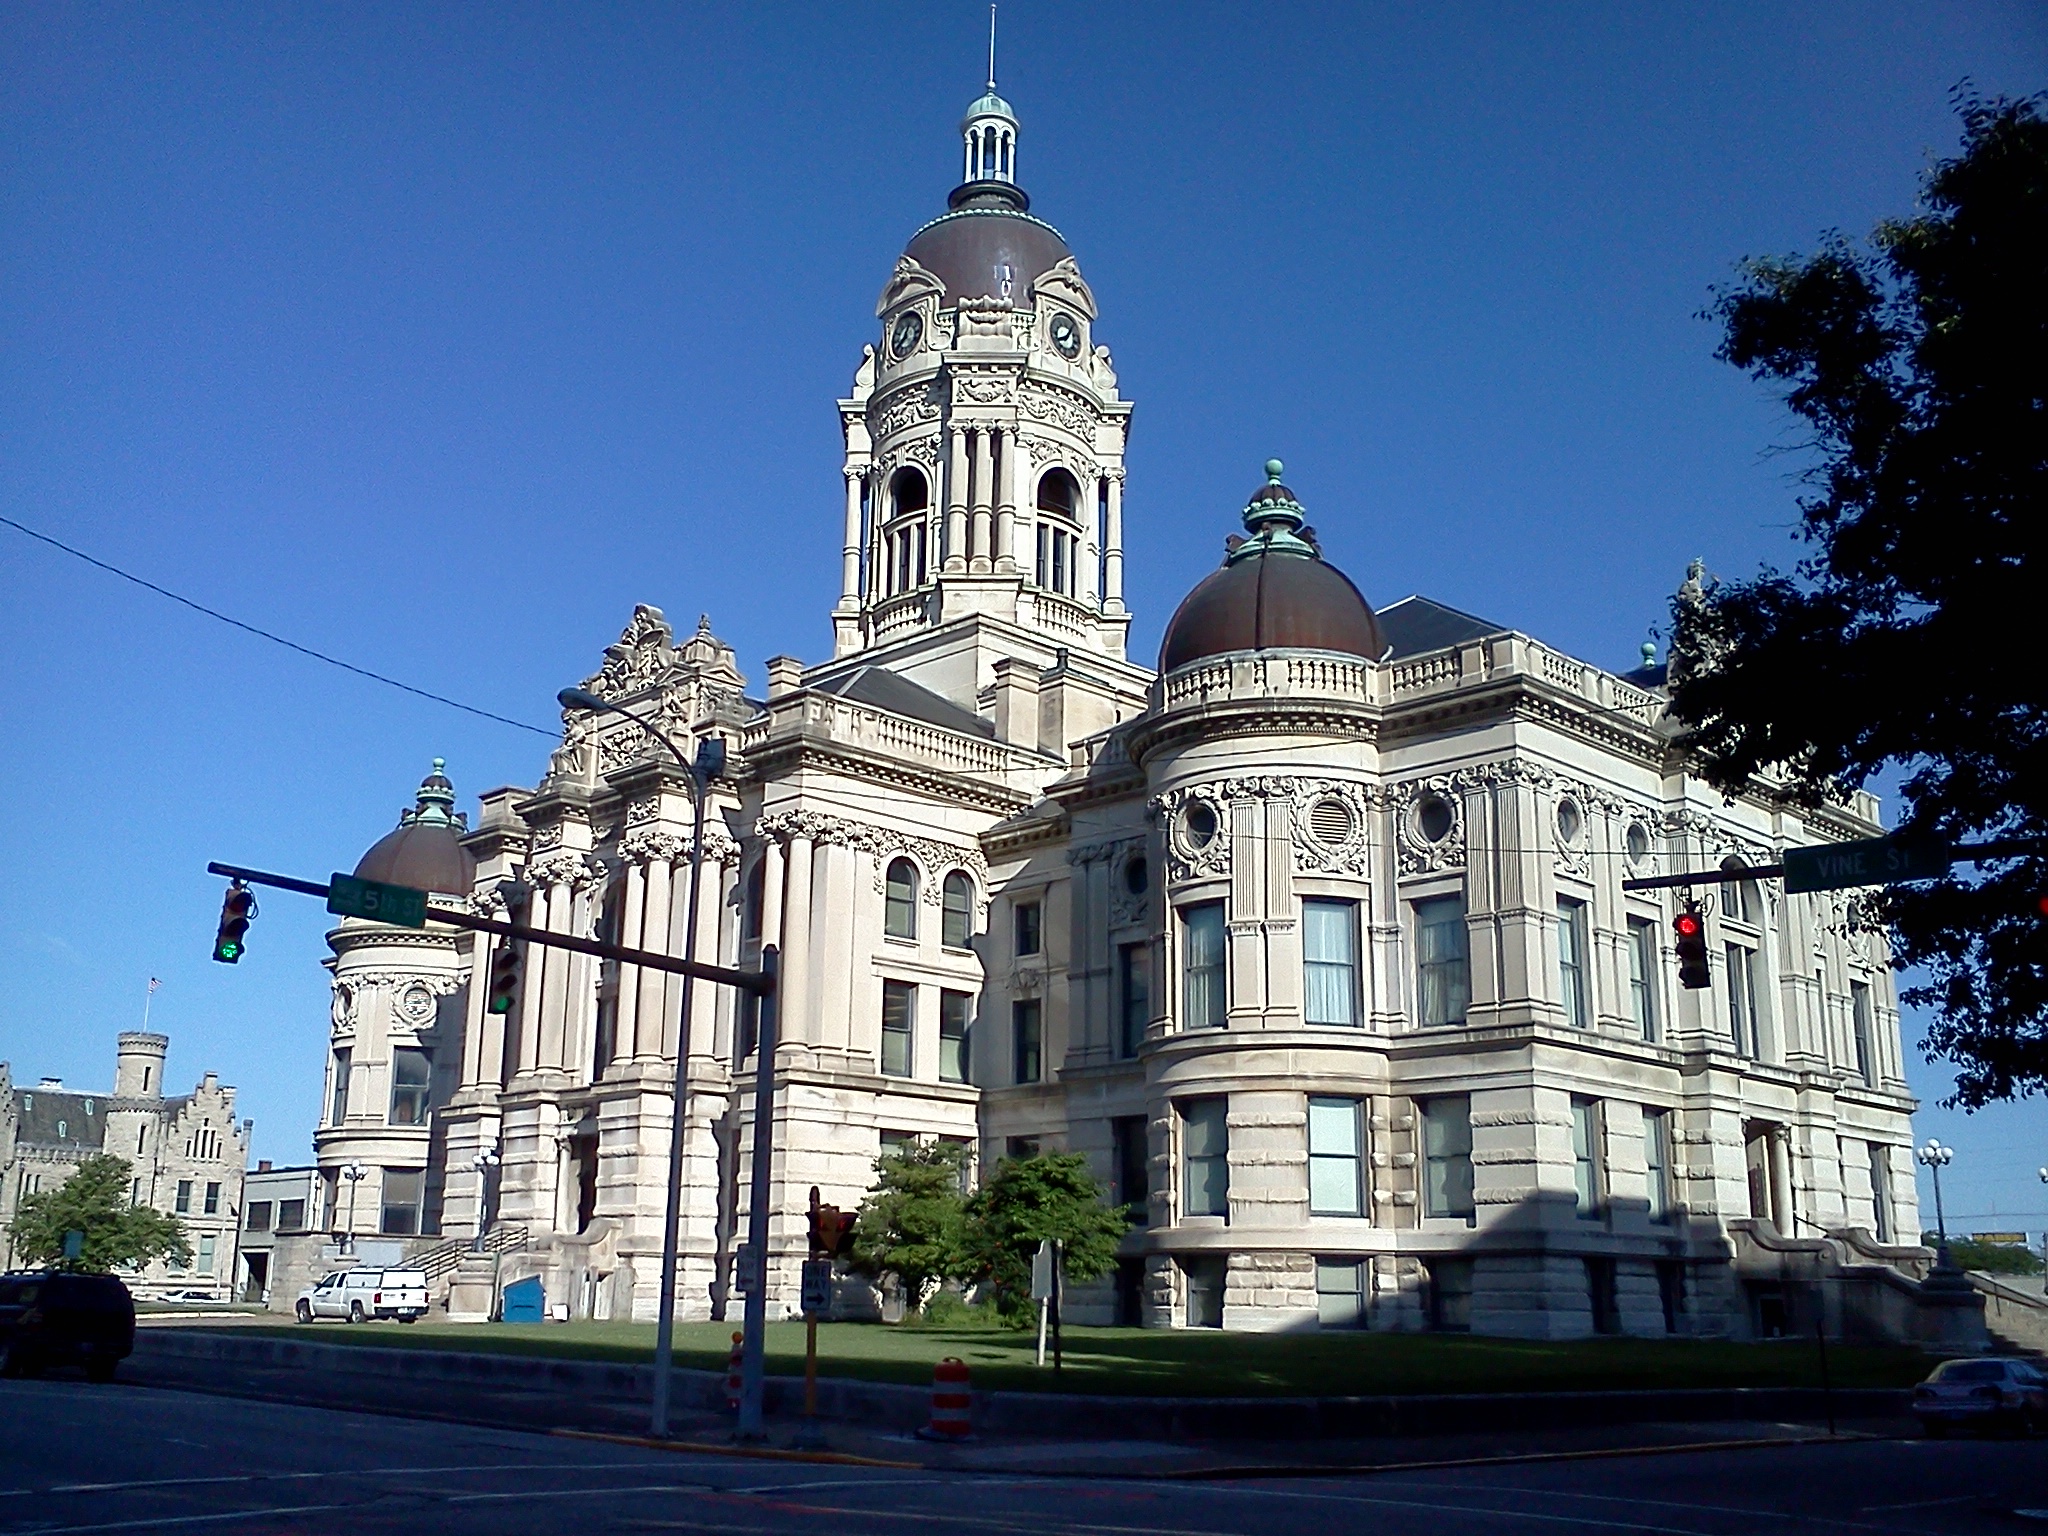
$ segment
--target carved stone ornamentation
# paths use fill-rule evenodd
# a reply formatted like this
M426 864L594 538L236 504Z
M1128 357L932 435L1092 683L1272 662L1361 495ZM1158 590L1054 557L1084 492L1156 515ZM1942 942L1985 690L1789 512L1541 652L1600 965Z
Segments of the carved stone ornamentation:
M1402 876L1430 875L1465 868L1469 860L1463 796L1478 776L1474 769L1457 773L1431 776L1391 786L1387 797L1393 809L1396 854Z
M1227 797L1234 786L1227 782L1179 787L1148 802L1148 812L1162 828L1169 881L1175 882L1228 876L1230 869L1230 845Z
M930 383L920 383L887 395L870 410L870 431L876 439L888 437L908 429L937 421L940 415L940 407L930 399Z
M951 379L954 403L981 404L1007 404L1014 398L1015 382L1013 375L955 372Z
M658 831L638 831L630 834L619 843L618 850L621 856L636 863L675 863L687 857L690 849L688 840L673 833Z
M619 640L607 647L603 667L583 684L588 690L609 701L642 691L662 681L680 662L672 631L659 608L643 604L637 605Z
M1026 415L1039 422L1062 429L1079 437L1084 441L1092 441L1096 418L1076 399L1038 384L1028 385L1020 397L1019 404Z
M566 885L578 893L601 886L605 879L605 871L585 854L560 850L530 860L525 869L524 879L533 886Z
M817 845L842 846L874 857L874 889L879 893L885 889L887 861L899 855L911 857L923 874L923 899L933 906L941 901L941 876L952 868L966 868L973 880L978 911L986 908L988 877L986 860L978 846L961 847L810 811L784 811L762 816L753 829L758 837L776 840L792 836L807 836Z

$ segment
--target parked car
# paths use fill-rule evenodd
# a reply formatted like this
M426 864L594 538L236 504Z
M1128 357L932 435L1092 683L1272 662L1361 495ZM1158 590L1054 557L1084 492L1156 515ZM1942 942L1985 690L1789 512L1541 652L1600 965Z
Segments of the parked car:
M299 1322L309 1323L320 1317L360 1323L372 1319L393 1319L410 1324L426 1313L428 1302L425 1272L415 1269L347 1270L330 1273L298 1296L294 1312Z
M134 1305L126 1286L116 1276L45 1271L0 1274L0 1376L28 1376L52 1364L79 1364L93 1382L112 1381L120 1360L132 1352L135 1329Z
M2048 1377L2026 1360L1994 1357L1950 1360L1940 1364L1914 1391L1911 1406L1927 1436L1940 1437L1957 1428L2009 1427L2031 1435L2048 1426Z

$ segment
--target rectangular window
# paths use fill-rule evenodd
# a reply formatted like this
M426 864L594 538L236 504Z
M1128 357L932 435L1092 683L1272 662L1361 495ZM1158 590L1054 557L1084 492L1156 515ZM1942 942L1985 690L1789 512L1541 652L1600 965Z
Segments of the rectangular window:
M1870 985L1852 980L1850 987L1852 1010L1853 1041L1857 1074L1866 1085L1876 1086L1873 1045L1873 1016Z
M1021 1084L1040 1082L1042 1072L1042 1003L1038 998L1016 1000L1012 1005L1014 1082Z
M1473 1261L1469 1259L1443 1258L1426 1261L1429 1287L1429 1321L1432 1329L1443 1332L1469 1332L1471 1327L1473 1280Z
M1015 952L1018 957L1037 955L1042 951L1042 905L1035 902L1019 902L1014 909Z
M1366 1310L1365 1264L1354 1258L1319 1258L1315 1262L1319 1325L1324 1328L1356 1329L1365 1326Z
M1571 1102L1576 1204L1576 1214L1581 1219L1597 1219L1601 1214L1603 1183L1600 1152L1601 1116L1598 1100L1574 1096Z
M431 1057L427 1051L411 1047L398 1047L393 1050L392 1091L389 1122L394 1125L421 1125L427 1123L431 1081Z
M210 1277L214 1274L217 1246L217 1240L214 1234L209 1233L201 1236L198 1243L196 1267L199 1273Z
M1867 1150L1873 1209L1873 1235L1879 1243L1891 1243L1894 1239L1891 1216L1892 1202L1890 1157L1889 1148L1882 1144L1873 1142L1867 1144Z
M1308 1098L1308 1118L1310 1214L1322 1216L1359 1217L1365 1214L1363 1177L1364 1126L1362 1101L1351 1098L1312 1096Z
M1646 1172L1646 1199L1648 1216L1652 1222L1667 1222L1672 1217L1674 1196L1672 1178L1673 1148L1671 1111L1664 1109L1644 1109L1643 1114L1644 1157Z
M1042 521L1036 525L1036 556L1034 570L1034 584L1042 589L1049 586L1050 567L1049 544L1052 529Z
M1183 1214L1187 1216L1228 1216L1228 1151L1227 1098L1216 1097L1188 1100L1181 1103L1183 1151Z
M1468 949L1465 902L1461 895L1420 901L1414 907L1417 941L1418 971L1418 1021L1423 1027L1462 1024L1470 997Z
M219 1214L222 1185L218 1182L209 1181L206 1185L203 1200L203 1213L210 1216Z
M1184 977L1183 1028L1222 1027L1227 1017L1224 914L1222 902L1206 902L1183 908Z
M1115 1118L1111 1123L1115 1180L1110 1203L1124 1207L1140 1226L1149 1222L1149 1123L1144 1115Z
M1474 1210L1470 1097L1460 1095L1429 1099L1422 1106L1425 1176L1424 1201L1425 1215L1473 1221Z
M970 994L945 989L940 993L939 1074L941 1081L966 1082L968 1073L968 1036L971 1001Z
M1305 1021L1311 1025L1355 1025L1359 1015L1358 932L1356 902L1312 899L1303 902L1304 990Z
M1654 1041L1659 1038L1655 985L1657 976L1657 926L1651 919L1628 917L1629 985L1633 1019L1643 1040Z
M416 1235L419 1231L419 1216L424 1177L421 1170L386 1169L383 1173L383 1187L380 1232L389 1235Z
M1141 1048L1151 1016L1151 947L1147 942L1121 945L1118 951L1118 1041L1120 1054L1127 1059L1135 1057Z
M306 1218L306 1201L302 1198L279 1201L277 1209L276 1229L280 1231L304 1231Z
M1011 1136L1005 1139L1005 1157L1016 1160L1029 1160L1040 1155L1040 1142L1038 1137Z
M1724 947L1728 975L1729 1021L1733 1048L1737 1054L1753 1059L1758 1055L1754 962L1755 952L1744 946L1730 943Z
M269 1201L252 1201L247 1206L246 1229L252 1232L266 1232L271 1230L273 1210L273 1203Z
M1586 972L1587 941L1585 903L1561 898L1558 903L1558 935L1560 978L1560 998L1567 1025L1584 1030L1590 1026L1591 1014Z
M896 981L884 981L881 1029L881 1070L884 1075L909 1077L912 1070L912 1047L916 990L913 984Z
M1063 530L1054 529L1051 541L1052 555L1051 586L1054 591L1064 594L1070 593L1069 572L1069 553L1071 538Z
M193 1187L193 1181L186 1179L177 1181L174 1204L174 1211L179 1214L189 1214L191 1210L191 1203Z
M885 1128L878 1132L879 1145L881 1156L886 1157L903 1152L916 1146L917 1138L913 1131Z
M335 1049L334 1054L330 1116L330 1125L339 1125L345 1120L348 1110L351 1062L351 1049L345 1047Z

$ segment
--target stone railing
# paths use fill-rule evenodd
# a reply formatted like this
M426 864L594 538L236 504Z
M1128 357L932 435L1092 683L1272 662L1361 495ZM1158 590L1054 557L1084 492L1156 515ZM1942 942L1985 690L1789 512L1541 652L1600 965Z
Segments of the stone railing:
M1046 589L1026 588L1036 619L1046 627L1067 632L1079 637L1091 632L1096 615L1086 604Z
M878 641L897 632L915 627L925 616L930 595L928 589L920 588L888 599L874 608L871 623L871 633L874 640Z
M1044 774L1044 759L1000 741L927 723L822 693L804 692L771 701L767 711L745 726L741 748L751 756L778 739L800 734L824 739L899 761L948 772L1007 780L1014 771L1029 770Z

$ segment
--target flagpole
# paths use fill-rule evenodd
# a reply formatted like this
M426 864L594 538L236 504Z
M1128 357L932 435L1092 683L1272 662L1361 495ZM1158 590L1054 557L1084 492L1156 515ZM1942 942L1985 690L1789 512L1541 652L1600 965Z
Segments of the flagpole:
M142 1024L143 1032L148 1032L150 1013L154 994L161 984L158 978L150 977L146 988L145 1001L145 1007Z

